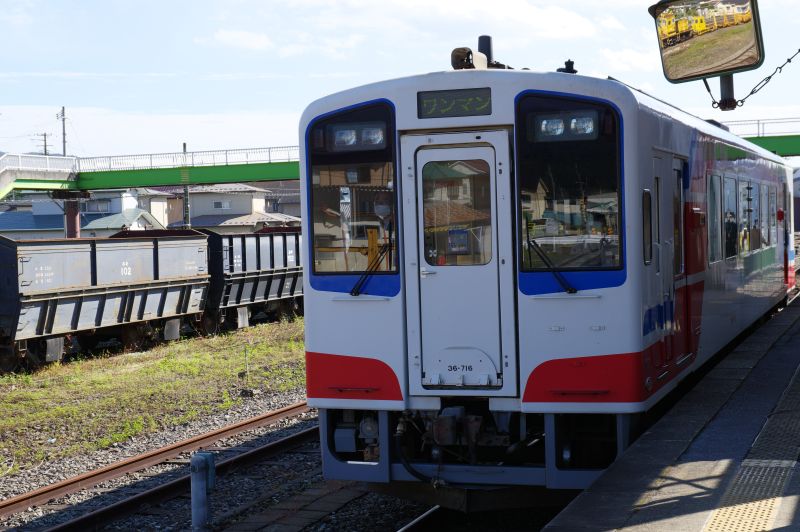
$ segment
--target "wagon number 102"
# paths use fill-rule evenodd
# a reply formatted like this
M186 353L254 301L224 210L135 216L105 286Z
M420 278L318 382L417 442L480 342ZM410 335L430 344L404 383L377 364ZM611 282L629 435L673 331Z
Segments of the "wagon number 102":
M131 276L132 274L132 265L131 267L128 261L123 261L121 264L120 271L120 275L123 276Z

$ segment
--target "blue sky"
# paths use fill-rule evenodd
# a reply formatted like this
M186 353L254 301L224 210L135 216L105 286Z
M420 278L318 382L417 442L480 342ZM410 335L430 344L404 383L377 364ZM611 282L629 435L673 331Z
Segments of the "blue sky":
M297 121L307 103L328 93L382 79L449 69L449 53L456 46L477 47L478 34L492 34L496 58L519 69L554 70L570 57L582 75L614 76L701 116L729 120L800 116L800 105L794 98L800 77L800 59L740 109L729 114L713 110L701 81L674 86L663 79L652 20L647 11L650 2L634 0L496 0L487 3L474 0L227 0L163 1L139 0L0 0L0 151L36 151L35 133L53 133L51 141L60 151L62 130L55 114L66 105L68 152L81 156L178 151L185 140L191 150L297 145ZM737 97L743 97L755 84L800 47L800 14L796 0L763 0L760 6L767 61L760 70L735 76ZM718 82L712 79L711 87L718 96Z

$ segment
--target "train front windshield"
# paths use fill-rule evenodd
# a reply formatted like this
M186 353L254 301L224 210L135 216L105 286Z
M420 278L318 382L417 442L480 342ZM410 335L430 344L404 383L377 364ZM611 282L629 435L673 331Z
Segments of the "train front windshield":
M563 270L594 270L622 268L621 199L619 120L616 111L606 104L547 96L529 95L520 99L517 109L517 139L520 223L519 236L522 271L546 270L552 268Z
M376 273L397 271L396 232L396 190L394 186L394 135L393 114L387 106L375 105L343 113L315 123L310 130L309 147L311 167L311 217L313 245L313 269L316 274Z

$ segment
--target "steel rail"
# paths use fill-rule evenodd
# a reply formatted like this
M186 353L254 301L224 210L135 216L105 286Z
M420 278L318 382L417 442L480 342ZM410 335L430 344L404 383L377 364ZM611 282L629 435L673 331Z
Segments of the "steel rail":
M110 523L134 513L142 507L159 503L168 500L188 491L191 486L190 474L181 477L133 496L104 507L48 529L48 531L73 531L82 532L88 530L97 530ZM301 431L281 439L253 449L239 455L228 458L216 464L215 469L216 475L221 476L233 470L280 454L304 444L319 439L319 429L315 426Z
M286 418L309 412L306 402L300 402L191 438L105 466L101 468L4 500L0 502L0 517L4 517L27 509L32 506L40 505L59 497L71 494L96 485L102 482L161 463L182 453L196 450L227 437L258 427L273 424Z
M429 509L401 528L396 532L411 532L415 530L422 530L426 528L433 516L439 514L442 510L441 506L437 505Z

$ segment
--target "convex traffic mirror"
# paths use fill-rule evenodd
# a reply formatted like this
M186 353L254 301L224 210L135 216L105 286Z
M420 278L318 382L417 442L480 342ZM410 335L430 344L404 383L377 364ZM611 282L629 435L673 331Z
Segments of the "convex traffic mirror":
M676 83L723 75L758 68L765 60L756 0L664 0L650 7L649 11L655 20L664 73L669 81Z

